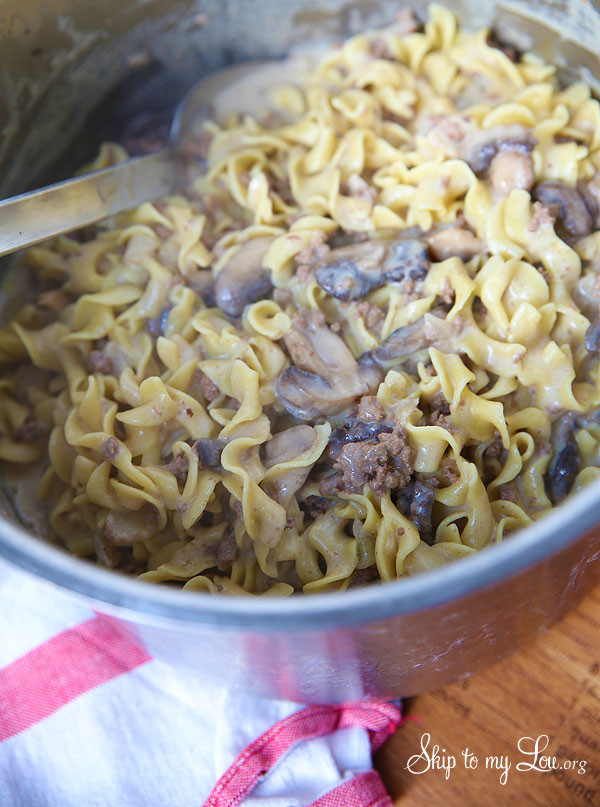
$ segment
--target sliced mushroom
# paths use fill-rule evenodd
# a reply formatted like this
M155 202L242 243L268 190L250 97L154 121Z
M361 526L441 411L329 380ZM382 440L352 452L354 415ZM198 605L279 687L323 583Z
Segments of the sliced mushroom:
M552 433L552 442L554 446L554 451L545 481L545 485L548 496L554 505L559 503L569 494L580 468L580 461L578 449L574 437L574 433L577 426L577 418L574 412L567 412L553 424Z
M264 444L264 456L263 463L267 469L282 463L288 462L299 456L309 450L315 441L315 430L310 426L304 424L295 426L275 434L268 442Z
M408 325L395 330L387 338L374 352L375 359L385 361L396 359L403 358L428 347L432 344L426 333L424 316L418 319L414 322Z
M412 496L409 511L410 517L417 528L421 539L431 546L434 537L432 519L432 512L435 499L436 479L432 480L415 480L412 486Z
M220 468L221 453L226 444L223 440L207 438L200 438L193 443L193 448L199 459L199 464L201 468L211 468L216 469Z
M534 190L533 197L549 210L550 214L557 219L559 226L567 237L578 239L590 234L593 229L593 217L582 196L577 189L559 181L550 180L539 183Z
M338 371L343 373L343 368L352 368L355 361L349 349L343 340L328 327L325 317L320 311L305 311L294 316L291 327L284 337L284 343L294 364L301 369L321 375L327 378Z
M429 264L426 245L420 240L408 239L401 239L393 241L367 241L337 248L331 251L326 261L316 269L316 279L319 286L329 294L344 301L357 300L389 282L402 280L408 278L422 281L428 272Z
M239 317L247 305L269 295L272 289L272 285L269 270L263 266L263 261L267 251L273 240L271 237L261 237L248 240L229 260L216 276L215 285L215 300L218 307L228 315L232 317Z
M593 322L600 317L600 274L591 269L585 269L573 287L571 294L575 303L583 314Z
M399 281L408 278L415 281L422 280L426 277L429 269L429 262L426 244L422 240L408 239L401 239L390 243L385 263L385 271L384 282Z
M597 318L590 323L585 335L585 345L588 352L593 353L597 353L600 346L600 318Z
M330 253L327 262L319 266L316 271L316 279L319 286L332 296L345 301L360 299L383 283L382 276L382 268L386 253L386 248L383 242L377 243L368 241L337 248Z
M444 346L448 347L453 343L458 331L459 325L455 322L450 322L431 313L427 313L412 323L396 330L377 348L373 352L373 356L379 361L388 361L396 359L402 359L427 348L431 346Z
M290 367L282 373L277 384L277 392L282 404L289 413L300 420L310 421L322 416L332 415L344 409L352 403L353 396L345 396L320 375L302 370L297 367Z
M146 329L148 333L156 339L159 337L164 335L168 321L168 319L172 306L165 306L158 316L150 319L146 319Z
M585 182L583 181L578 181L577 188L584 198L586 204L593 218L594 224L594 229L596 229L599 223L600 203L600 172L596 172L590 181Z
M481 174L489 168L493 159L501 152L520 152L528 155L537 144L537 140L528 128L519 124L499 125L483 131L479 130L471 132L465 141L464 158L476 174Z
M283 463L289 462L307 451L315 444L316 433L312 427L302 424L285 430L276 434L264 445L264 456L263 463L267 469ZM269 485L273 490L278 501L285 507L305 482L314 463L289 469L277 474L276 478L270 481Z
M535 182L535 174L531 154L512 149L498 152L492 160L489 169L489 180L492 187L499 195L508 195L511 191L516 189L531 190Z
M285 409L300 420L311 420L321 416L335 414L350 406L357 397L374 391L381 380L382 372L372 359L366 358L359 365L341 338L329 329L321 312L308 312L294 316L292 327L285 336L284 340L294 365L283 372L277 383L277 392Z
M442 229L428 235L425 239L429 245L429 251L433 260L438 261L442 261L454 256L461 258L465 262L471 259L477 254L483 252L483 244L480 239L467 229L456 227Z
M373 234L365 231L339 230L332 234L327 242L331 250L366 242L374 240ZM393 240L399 238L399 233L397 228L381 228L377 230L377 237L378 241L384 241ZM405 240L419 240L423 231L417 226L401 230L401 237Z
M339 230L329 238L328 244L331 250L335 250L340 248L354 245L358 243L364 243L371 240L369 232L348 230Z
M199 295L207 307L213 307L216 305L215 296L215 279L210 269L198 269L186 272L185 280L185 284Z

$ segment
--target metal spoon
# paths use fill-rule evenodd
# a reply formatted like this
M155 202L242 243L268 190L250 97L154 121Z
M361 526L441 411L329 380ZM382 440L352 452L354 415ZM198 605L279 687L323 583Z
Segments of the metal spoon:
M46 239L96 222L173 192L182 181L182 169L179 145L182 134L201 118L203 109L223 88L246 75L250 71L267 63L261 62L239 64L214 73L195 85L178 106L170 130L168 147L149 155L131 159L113 166L7 199L0 202L0 256L37 243Z

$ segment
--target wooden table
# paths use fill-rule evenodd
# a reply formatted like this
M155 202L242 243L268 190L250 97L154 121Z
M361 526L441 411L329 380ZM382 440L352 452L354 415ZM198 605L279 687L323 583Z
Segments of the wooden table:
M531 647L499 662L488 670L470 679L457 682L439 691L406 702L405 713L421 720L404 724L378 755L376 764L396 805L403 807L500 807L561 807L600 806L600 588L596 588L579 607ZM431 758L432 745L439 745L439 756L455 755L456 764L447 777L445 768L431 768L418 775L406 768L409 759L422 753L422 737L425 733L431 735L426 754ZM548 735L548 746L543 752L544 738L539 743L540 755L555 756L560 769L542 771L517 769L517 764L534 764L535 740L543 735ZM511 764L503 786L500 781L504 768L494 769L494 759L486 765L487 756L506 757ZM476 768L466 768L463 752L465 748L479 759ZM576 773L579 768L563 769L567 761L586 761L585 774ZM431 762L424 758L411 762L414 771L431 766ZM519 752L518 743L522 737L521 746L528 754Z

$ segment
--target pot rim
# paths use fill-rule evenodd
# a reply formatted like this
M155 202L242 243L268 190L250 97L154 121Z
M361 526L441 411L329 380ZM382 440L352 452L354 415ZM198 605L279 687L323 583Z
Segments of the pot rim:
M139 581L100 567L72 555L32 535L8 518L0 518L0 555L23 569L64 589L120 611L126 610L133 622L168 623L173 627L193 629L194 624L219 625L224 628L269 631L306 630L353 625L381 620L435 607L454 599L458 599L540 563L567 546L598 522L600 517L600 478L545 517L496 546L488 547L455 563L406 579L339 592L294 596L287 598L251 596L220 596L199 592L188 592Z

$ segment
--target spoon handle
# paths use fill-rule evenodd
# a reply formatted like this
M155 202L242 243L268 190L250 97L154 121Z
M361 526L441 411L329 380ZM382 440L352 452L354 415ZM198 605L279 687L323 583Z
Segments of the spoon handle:
M150 155L131 159L111 167L90 173L37 190L0 201L0 256L37 243L51 237L94 223L123 211L130 209L146 201L151 201L174 190L179 179L178 162L173 149L167 148Z

